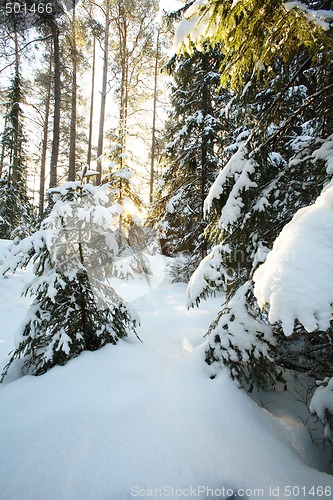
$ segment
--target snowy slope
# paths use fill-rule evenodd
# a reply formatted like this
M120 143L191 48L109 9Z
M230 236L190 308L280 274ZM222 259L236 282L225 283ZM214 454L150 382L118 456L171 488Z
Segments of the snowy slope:
M57 367L40 377L28 376L0 386L0 443L0 500L127 500L134 498L225 498L238 490L241 498L290 498L288 486L300 488L299 498L319 498L317 487L327 487L324 499L333 487L333 477L317 471L319 457L300 421L283 411L275 417L258 406L223 373L213 380L208 378L203 359L203 334L219 306L221 298L213 298L198 310L187 310L185 306L185 284L171 285L158 261L159 276L148 291L144 279L118 283L119 292L127 294L141 318L142 325L138 332L144 343L132 337L94 353L85 353L63 367ZM9 346L9 327L14 329L20 321L26 302L18 297L23 275L0 280L2 325L8 325L0 337Z

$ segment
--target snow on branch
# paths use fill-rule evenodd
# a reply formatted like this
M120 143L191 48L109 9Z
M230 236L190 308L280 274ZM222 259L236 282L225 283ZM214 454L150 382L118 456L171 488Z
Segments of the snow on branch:
M172 51L176 53L180 50L181 46L184 44L187 50L189 50L191 42L195 44L199 50L201 47L200 42L203 37L208 35L214 31L212 28L208 30L211 20L211 14L214 6L209 7L209 0L196 0L191 7L187 10L184 19L179 24L176 30L174 40ZM202 16L200 13L200 7L204 7L208 8L207 12Z
M248 281L241 286L227 303L210 327L209 332L210 336L209 349L206 353L211 369L212 375L216 375L217 368L221 362L229 367L231 375L233 379L239 379L243 376L247 377L244 370L247 365L252 374L259 368L260 372L260 376L263 376L263 362L270 364L271 359L270 354L270 347L275 343L271 327L258 316L258 312L252 307L250 297L252 291L253 283Z
M212 250L200 263L200 264L192 276L189 282L186 293L187 297L187 307L192 307L199 304L200 299L213 294L215 290L218 290L225 286L230 278L223 264L225 254L227 254L231 252L229 245L217 245Z
M186 12L184 18L177 27L174 39L173 50L176 54L184 44L186 51L191 51L191 43L195 45L198 50L202 49L203 42L210 38L214 39L214 36L218 30L218 24L213 14L215 2L211 2L208 0L196 0ZM300 1L290 1L282 4L288 12L297 8L302 12L309 21L313 22L319 27L328 32L333 22L333 10L315 10L310 8ZM234 9L241 0L234 0L229 10Z
M328 139L323 140L321 146L316 150L312 153L312 157L318 160L324 160L326 164L326 170L328 175L333 175L333 134L326 138Z
M323 381L317 383L319 386L315 391L310 404L310 410L312 414L316 414L320 418L324 425L324 435L333 445L333 378L327 378Z
M287 11L297 8L303 12L306 16L308 20L312 21L318 26L327 31L330 29L330 24L333 20L333 10L314 10L307 7L303 2L299 1L292 1L290 2L285 2L284 5Z
M40 250L44 247L47 236L46 231L40 230L33 234L14 244L10 247L7 255L4 262L0 265L0 275L5 275L9 273L14 273L19 268L25 268L28 264Z
M174 213L182 199L184 193L182 188L180 188L177 194L172 197L169 202L166 209L167 213L172 214Z
M268 255L265 263L260 266L254 274L254 280L255 284L254 293L261 307L268 303L270 307L269 314L269 322L274 323L281 320L284 333L289 336L293 333L294 323L296 319L309 331L328 329L332 318L333 284L333 185L322 192L314 204L299 210L289 224L285 226L276 240L272 250Z
M219 224L220 228L226 228L237 221L244 205L242 199L242 193L253 187L257 187L257 184L250 179L250 175L255 171L256 164L253 158L247 158L247 149L241 146L235 154L231 158L222 170L211 187L207 197L205 201L204 208L206 216L210 212L214 200L220 198L224 191L228 179L232 179L234 184L226 202L223 208Z

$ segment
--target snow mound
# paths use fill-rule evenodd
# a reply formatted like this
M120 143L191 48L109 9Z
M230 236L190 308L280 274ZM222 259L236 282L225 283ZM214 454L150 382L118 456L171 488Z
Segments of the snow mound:
M272 250L268 255L265 263L260 266L254 274L254 280L255 284L254 293L261 307L267 303L270 305L269 318L270 323L281 321L285 335L292 335L295 320L298 319L308 331L321 330L327 330L332 316L333 286L333 185L321 194L313 205L299 210L289 224L285 226L276 240Z

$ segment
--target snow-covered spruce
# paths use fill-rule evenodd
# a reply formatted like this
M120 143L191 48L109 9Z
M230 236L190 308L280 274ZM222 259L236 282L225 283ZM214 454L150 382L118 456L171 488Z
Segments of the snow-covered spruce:
M9 86L5 92L3 104L5 109L4 122L4 127L0 137L1 150L0 169L0 237L7 239L22 238L31 233L34 221L33 208L29 199L27 187L27 173L28 159L26 150L27 138L24 128L24 116L22 106L24 102L25 85L20 73L18 65L15 70L15 75L11 78Z
M327 440L333 445L333 378L326 377L324 381L318 382L319 387L315 391L310 404L310 412L318 416L322 422L324 426L324 435Z
M115 204L115 215L114 219L115 235L118 246L118 253L112 263L111 269L113 274L122 279L133 278L135 273L150 275L152 274L149 262L144 253L147 247L148 233L142 225L140 217L144 208L144 202L137 193L136 176L135 171L127 165L126 160L130 153L124 152L122 144L118 141L114 141L111 149L106 156L108 160L106 166L109 171L104 177L104 182L107 182Z
M166 146L162 156L162 164L165 168L155 194L155 200L151 208L148 223L155 228L161 241L163 252L167 255L178 258L168 268L174 281L183 280L187 281L202 257L206 256L210 244L205 236L205 232L208 223L203 217L203 206L210 187L221 167L225 138L229 133L231 126L230 121L226 122L222 111L230 100L229 92L219 90L220 78L219 68L222 62L221 55L217 48L207 47L207 51L203 53L196 51L186 56L176 56L170 60L168 67L173 77L171 101L171 106L166 127Z
M239 288L231 299L227 302L211 325L207 334L209 338L208 346L206 350L206 361L210 367L211 378L215 377L222 364L229 368L231 377L240 381L251 391L254 385L263 386L276 380L282 380L278 371L274 366L271 351L275 343L275 339L271 327L261 318L253 296L253 287L251 282L247 282Z
M245 282L252 279L253 273L265 250L272 247L275 239L297 210L314 202L332 172L331 137L325 137L332 128L332 52L331 38L325 34L332 16L331 11L311 11L300 2L279 2L272 9L272 2L263 2L259 10L257 3L235 1L228 3L197 0L184 12L184 19L176 31L175 50L193 52L193 45L198 50L205 45L220 43L220 49L225 58L220 68L222 88L227 87L235 92L225 110L226 115L235 119L234 134L239 128L239 135L224 148L224 152L234 152L227 162L223 157L223 169L213 183L205 203L205 211L213 219L205 233L213 243L229 244L231 250L230 257L235 256L227 267L232 278L227 285L227 306ZM205 290L206 283L203 279L195 292L196 297L202 297L200 286ZM263 45L270 46L274 37L276 50L261 51ZM281 25L296 26L285 37L286 30ZM327 315L318 319L320 325L327 325ZM244 38L251 40L244 50ZM314 35L308 44L310 31ZM275 29L279 22L281 31ZM223 325L223 313L219 317ZM312 57L315 53L321 56Z
M109 199L107 185L96 187L78 182L69 182L51 190L55 204L49 216L43 221L39 230L13 247L1 270L5 274L27 266L32 261L35 278L24 290L23 294L31 294L34 298L17 338L17 346L4 370L3 377L7 374L9 367L18 358L23 358L22 374L40 375L56 365L63 365L83 351L94 351L109 343L116 344L119 338L125 337L131 329L135 331L136 320L122 300L106 282L105 270L116 254L118 247L114 236L112 206L108 209Z
M194 305L199 306L200 300L212 295L217 291L226 289L227 282L231 279L227 269L223 263L226 259L226 255L230 253L230 247L227 245L217 245L212 250L201 262L191 277L187 289L187 307L194 307Z

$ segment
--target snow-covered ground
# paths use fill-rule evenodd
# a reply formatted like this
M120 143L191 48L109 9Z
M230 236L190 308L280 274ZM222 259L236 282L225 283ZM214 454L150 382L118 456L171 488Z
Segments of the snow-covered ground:
M125 281L113 280L119 292L129 300L140 316L142 326L137 330L143 344L133 336L115 346L107 346L96 352L86 352L63 367L56 367L40 377L27 376L0 386L0 500L129 500L133 498L276 498L331 498L333 490L333 477L323 472L322 453L312 444L310 436L295 414L296 403L289 392L264 393L262 408L257 405L222 372L215 380L210 379L204 363L204 334L220 305L221 297L212 298L196 310L186 310L185 284L172 284L166 274L163 260L157 256L153 258L155 278L148 283L143 279ZM21 288L31 277L30 272L21 272L16 276L0 279L1 313L0 355L1 367L5 364L8 352L12 349L15 330L22 320L30 299L20 297ZM4 251L7 243L1 242L0 253Z

